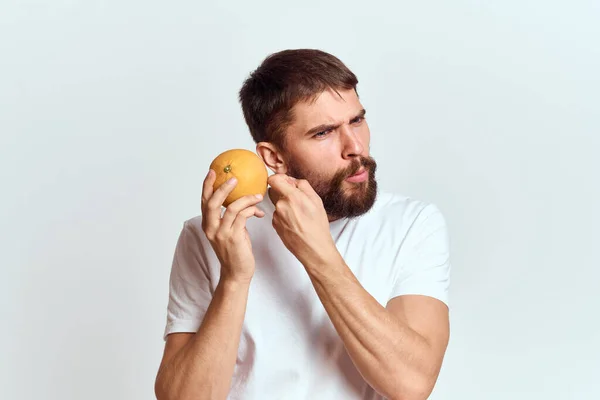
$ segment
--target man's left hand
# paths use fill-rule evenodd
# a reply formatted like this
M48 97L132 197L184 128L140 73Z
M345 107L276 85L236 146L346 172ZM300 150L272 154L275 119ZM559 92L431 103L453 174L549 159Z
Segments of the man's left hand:
M305 180L299 180L284 174L276 174L269 177L268 182L274 192L274 201L276 210L273 216L273 226L285 245L303 265L327 263L339 255L330 232L329 221L321 199L309 183Z

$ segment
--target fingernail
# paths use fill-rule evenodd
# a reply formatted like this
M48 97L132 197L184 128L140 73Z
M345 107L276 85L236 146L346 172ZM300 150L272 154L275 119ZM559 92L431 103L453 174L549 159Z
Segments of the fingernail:
M227 182L228 184L232 184L232 185L236 183L237 181L238 180L234 177L230 178Z
M260 194L257 194L254 196L258 199L262 199L264 197Z

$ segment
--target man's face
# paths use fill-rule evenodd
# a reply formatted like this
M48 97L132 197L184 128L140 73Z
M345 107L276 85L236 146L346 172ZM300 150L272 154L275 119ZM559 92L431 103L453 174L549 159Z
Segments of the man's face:
M341 99L335 91L324 91L313 103L302 102L293 107L293 122L286 132L285 158L287 163L287 174L298 179L306 179L323 200L325 210L331 220L362 215L372 207L377 194L377 184L375 179L376 163L369 155L370 132L364 116L364 110L354 90L340 91Z

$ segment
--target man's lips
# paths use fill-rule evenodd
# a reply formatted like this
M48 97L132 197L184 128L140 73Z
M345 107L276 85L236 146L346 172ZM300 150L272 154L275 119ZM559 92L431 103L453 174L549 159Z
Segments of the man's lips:
M357 173L345 179L348 181L351 182L361 182L365 181L368 177L368 172L365 168L361 168Z

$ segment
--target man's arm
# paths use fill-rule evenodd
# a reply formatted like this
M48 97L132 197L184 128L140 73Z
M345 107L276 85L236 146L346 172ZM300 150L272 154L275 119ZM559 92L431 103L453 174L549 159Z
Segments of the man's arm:
M228 395L234 369L247 302L249 283L236 283L222 280L217 286L214 297L210 304L198 332L194 334L172 334L167 337L163 359L155 382L155 393L158 400L213 399L224 399Z
M447 287L449 267L446 231L443 219L433 206L426 213L420 212L403 244L404 251L403 262L386 308L380 305L361 285L341 256L330 234L328 219L321 199L306 180L298 180L279 174L270 177L269 182L278 195L276 199L276 210L273 217L273 225L285 245L304 266L323 305L355 365L366 381L377 391L390 399L403 400L419 400L427 398L435 385L449 338L448 308L443 301ZM430 297L416 294L430 294Z
M235 186L236 182L231 180L214 190L215 173L211 169L205 178L202 196L202 228L220 263L220 278L213 296L209 297L207 289L201 290L192 283L207 285L208 275L195 274L203 270L199 236L190 228L184 229L178 244L172 274L170 301L177 320L202 319L196 334L184 333L168 335L163 357L155 382L155 394L159 400L225 399L230 389L248 297L249 286L255 269L255 262L246 225L247 219L253 216L264 217L264 212L255 207L262 197L245 196L230 204L221 217L221 207L225 199ZM210 301L204 314L200 308Z
M400 400L417 400L426 399L432 391L439 373L449 337L449 322L447 306L439 300L424 296L400 296L392 299L385 308L380 304L363 288L349 268L341 259L326 265L305 265L317 293L336 330L340 336L353 362L365 380L378 392L389 399Z

